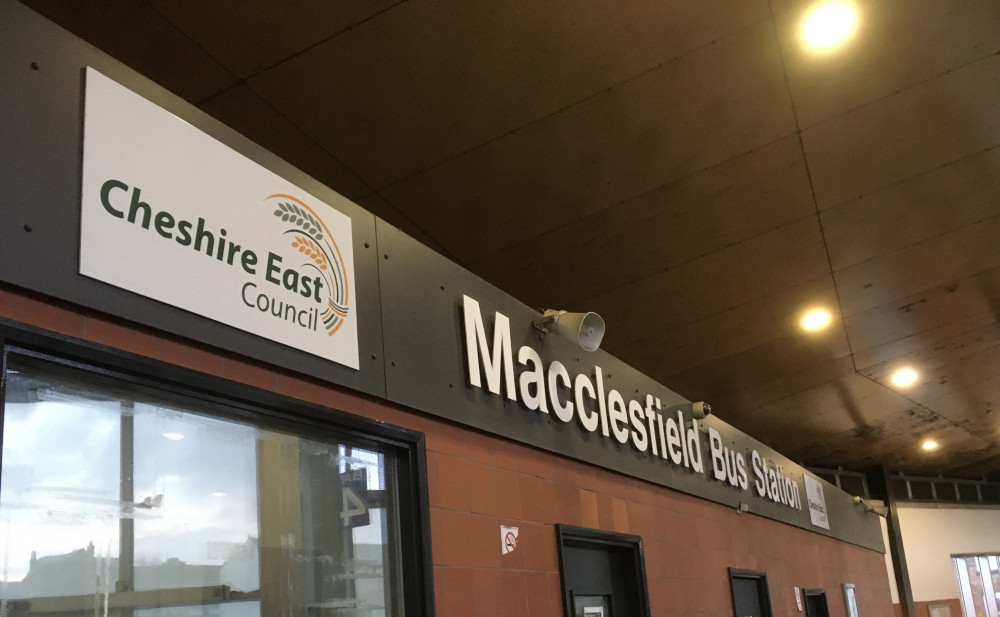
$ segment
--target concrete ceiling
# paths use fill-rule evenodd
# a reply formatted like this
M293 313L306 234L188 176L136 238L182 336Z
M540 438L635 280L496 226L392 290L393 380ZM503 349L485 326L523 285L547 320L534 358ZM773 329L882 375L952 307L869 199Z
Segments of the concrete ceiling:
M808 2L796 0L601 0L569 2L386 0L180 1L174 0L30 0L29 6L144 74L401 229L532 306L599 311L609 325L603 348L691 400L707 400L724 420L807 465L861 470L879 464L912 474L1000 479L1000 144L1000 4L995 0L924 0L908 3L856 0L860 27L846 46L823 55L804 49L797 31ZM807 336L796 324L803 310L825 305L835 317L829 329ZM905 364L919 373L917 384L905 389L891 385L891 372ZM941 443L935 453L920 450L924 437Z

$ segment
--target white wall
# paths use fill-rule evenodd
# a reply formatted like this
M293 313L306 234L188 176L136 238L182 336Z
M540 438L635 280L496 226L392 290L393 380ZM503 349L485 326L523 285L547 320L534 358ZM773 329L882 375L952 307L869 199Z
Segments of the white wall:
M959 598L951 557L956 554L987 553L1000 554L1000 509L904 505L896 505L914 602ZM890 580L894 580L890 560L889 565Z

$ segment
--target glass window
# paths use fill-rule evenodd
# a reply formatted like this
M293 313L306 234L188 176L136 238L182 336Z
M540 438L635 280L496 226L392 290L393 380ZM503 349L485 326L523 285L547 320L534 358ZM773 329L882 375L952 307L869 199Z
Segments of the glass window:
M12 353L6 360L0 479L0 615L134 615L138 617L314 615L402 616L396 471L393 452L374 443L303 433L317 429L278 430L259 424L264 419L234 405L144 387Z
M958 584L964 616L979 617L998 617L1000 613L1000 555L993 554L979 555L953 556L952 560Z

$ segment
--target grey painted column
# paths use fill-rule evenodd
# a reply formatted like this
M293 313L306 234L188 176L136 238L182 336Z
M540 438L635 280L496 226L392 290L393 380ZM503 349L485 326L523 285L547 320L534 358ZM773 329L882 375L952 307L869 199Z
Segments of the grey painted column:
M888 507L887 526L889 539L888 548L891 556L900 603L904 617L916 617L916 613L900 527L897 509L897 502L891 490L890 474L887 468L883 466L872 470L868 474L868 485L872 498L883 499Z

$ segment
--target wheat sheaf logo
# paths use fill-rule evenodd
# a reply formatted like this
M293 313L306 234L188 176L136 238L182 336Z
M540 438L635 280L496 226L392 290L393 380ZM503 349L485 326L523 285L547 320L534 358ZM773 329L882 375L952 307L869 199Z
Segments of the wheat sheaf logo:
M283 227L282 235L287 236L290 246L301 254L303 259L302 267L314 269L326 283L324 289L328 294L320 318L328 336L332 336L343 324L349 313L349 284L343 258L332 234L320 217L306 204L293 196L285 194L273 194L263 200L274 208L273 216Z

